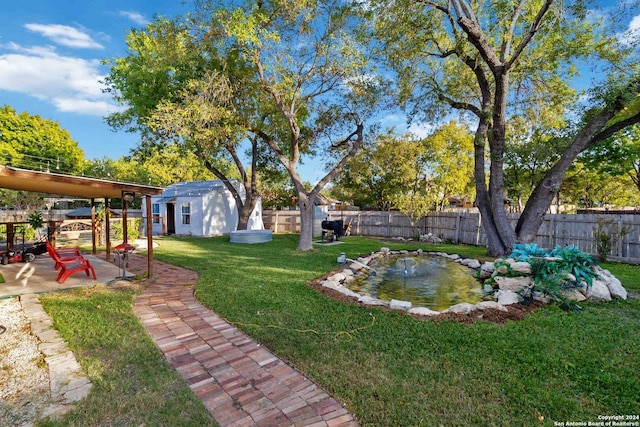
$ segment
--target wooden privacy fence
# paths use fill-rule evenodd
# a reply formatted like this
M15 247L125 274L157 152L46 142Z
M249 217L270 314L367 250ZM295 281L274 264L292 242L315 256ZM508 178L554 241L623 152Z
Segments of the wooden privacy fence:
M421 235L430 233L446 241L479 246L486 245L486 236L478 212L434 212L412 224L411 219L400 212L370 211L328 211L327 219L332 220L342 219L349 228L350 234L386 238L399 237L416 239ZM575 245L581 250L595 255L597 251L596 240L594 235L600 221L610 222L620 230L624 229L627 233L621 238L614 241L608 259L617 261L636 264L640 263L640 215L628 214L546 214L535 240L539 247L552 248L556 246ZM263 215L264 227L278 233L298 233L300 229L300 218L299 211L286 211L264 210ZM513 227L516 223L520 214L507 214Z

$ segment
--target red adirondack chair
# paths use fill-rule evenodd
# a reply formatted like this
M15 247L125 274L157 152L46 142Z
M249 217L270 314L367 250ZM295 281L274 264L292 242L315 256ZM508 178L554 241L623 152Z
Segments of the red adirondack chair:
M51 257L55 260L54 256L51 256L51 252L53 252L61 259L71 259L83 256L77 248L60 248L54 249L49 240L45 239L46 248ZM57 260L54 268L57 270L60 266Z
M50 256L55 262L55 269L61 268L61 269L56 279L62 285L70 275L83 271L85 271L87 276L92 276L95 281L96 279L95 270L88 260L85 258L76 250L76 255L72 255L72 252L67 252L64 258L55 250L53 248L47 240L47 250Z

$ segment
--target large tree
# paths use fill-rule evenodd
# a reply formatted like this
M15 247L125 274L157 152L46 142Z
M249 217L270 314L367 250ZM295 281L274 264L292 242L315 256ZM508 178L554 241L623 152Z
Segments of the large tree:
M128 52L127 56L109 61L110 74L105 80L108 92L126 108L107 117L107 122L113 127L141 133L142 140L133 157L144 163L151 161L158 151L173 143L197 156L210 173L222 181L234 198L239 212L237 229L246 229L250 217L260 196L257 188L256 165L258 152L254 143L250 155L251 166L248 173L238 150L247 130L238 111L246 107L238 106L243 100L234 90L247 90L246 81L231 82L226 71L241 79L242 61L236 56L222 57L218 52L215 44L202 38L203 34L196 30L198 23L190 19L179 17L174 20L158 18L142 30L133 30L127 35ZM235 164L235 173L228 168L229 164ZM236 184L239 177L243 189ZM233 113L225 115L226 107Z
M588 16L589 10L583 1L521 0L507 2L452 0L398 0L391 2L383 1L367 4L381 49L398 74L400 100L414 113L422 113L422 118L431 118L453 108L475 118L475 173L477 202L488 239L488 253L495 256L509 253L515 243L533 240L547 210L574 159L582 152L640 119L637 106L626 113L622 113L640 91L637 58L629 59L634 49L619 45L613 37L615 31L604 32L601 20ZM559 152L555 163L536 184L515 228L508 222L504 201L504 163L507 123L510 116L534 109L538 125L547 125L563 116L566 106L577 99L568 85L579 61L614 60L623 69L599 92L594 91L592 107L583 117L582 125L574 134L563 151Z
M201 160L193 152L184 150L174 144L167 147L157 147L149 152L143 157L139 159L135 156L127 156L116 159L106 158L88 160L82 172L88 176L124 182L130 182L163 187L178 182L215 179L214 175L203 165ZM225 170L232 171L232 166L228 165Z
M45 119L37 115L32 115L26 112L18 113L7 104L0 108L0 163L7 165L28 169L69 174L74 174L80 172L84 161L84 152L71 137L68 131L61 128L59 123L54 121ZM31 209L42 208L45 204L43 194L9 190L0 190L0 197L3 207L22 209Z
M423 163L425 149L420 139L411 134L399 135L389 134L379 136L373 144L367 146L354 157L337 176L332 191L332 195L361 207L372 207L381 210L391 209L394 204L394 196L407 194L418 185L423 190L425 177L428 172L425 168ZM424 197L424 191L420 192L420 197Z
M634 185L636 190L640 192L640 125L636 125L627 128L598 145L584 154L583 158L583 162L589 167L614 177L627 176Z
M423 216L435 207L442 207L450 196L471 198L473 194L469 187L473 180L473 139L467 128L452 121L440 127L424 138L420 138L410 133L403 135L388 134L378 137L372 145L368 146L352 159L338 176L332 194L339 198L348 200L359 206L383 209L395 208L415 218Z
M365 142L365 120L373 114L375 105L379 100L375 93L376 81L365 69L367 63L360 46L351 34L354 20L344 2L337 0L322 0L314 2L294 2L247 0L233 4L225 2L202 2L197 18L198 27L203 29L203 39L215 46L221 59L238 57L243 65L241 72L245 82L255 82L257 90L242 92L241 102L253 108L245 115L247 128L268 147L288 173L297 194L297 204L301 213L301 231L298 250L312 249L312 209L317 196ZM329 170L310 190L306 188L298 170L302 155L310 152L325 153L335 159ZM231 80L237 73L232 69Z
M56 171L62 173L73 174L79 172L83 166L84 152L71 137L68 131L61 128L59 123L54 121L45 119L37 115L31 115L26 112L18 113L8 105L4 105L0 110L0 156L2 156L3 163L28 169Z

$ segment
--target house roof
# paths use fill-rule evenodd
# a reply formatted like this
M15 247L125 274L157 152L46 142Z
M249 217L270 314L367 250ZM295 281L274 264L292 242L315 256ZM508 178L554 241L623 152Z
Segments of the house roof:
M82 208L78 208L74 210L70 211L65 214L65 217L69 218L78 219L91 219L91 208L84 207ZM114 209L110 209L110 213L111 217L117 217L121 216L121 211Z
M195 197L204 195L216 191L222 190L226 189L222 180L210 180L208 181L197 181L183 182L172 184L165 188L161 195L162 199L155 201L158 202L169 202L174 201L176 197ZM237 184L237 180L231 180L232 183Z
M161 188L142 185L102 180L98 179L27 170L4 165L0 165L0 188L60 195L90 198L121 198L124 192L133 193L138 196L158 194L162 192Z

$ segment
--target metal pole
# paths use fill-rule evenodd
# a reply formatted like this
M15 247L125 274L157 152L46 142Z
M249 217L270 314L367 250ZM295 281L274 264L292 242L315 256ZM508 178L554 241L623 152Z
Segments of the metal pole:
M145 196L146 210L146 223L147 243L148 265L148 277L150 280L153 276L153 253L152 220L152 209L151 198L150 194Z

